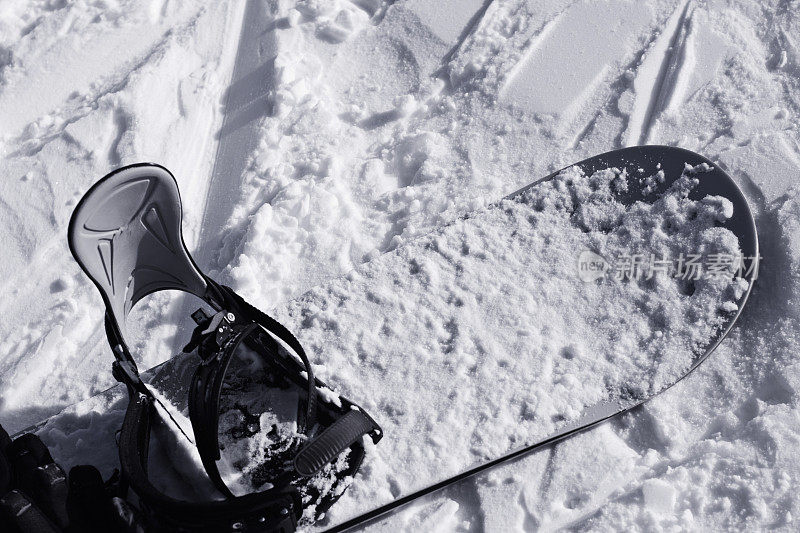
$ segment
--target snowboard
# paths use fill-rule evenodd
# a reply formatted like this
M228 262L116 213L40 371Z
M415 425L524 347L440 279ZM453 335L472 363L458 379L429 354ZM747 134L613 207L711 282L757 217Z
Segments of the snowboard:
M608 152L566 167L479 211L468 214L430 234L407 243L340 278L267 311L297 336L309 355L316 374L331 386L328 401L337 402L337 393L357 400L382 426L385 438L376 446L368 442L365 464L342 498L315 527L339 531L363 524L433 491L588 428L636 406L674 385L700 364L725 337L740 314L758 273L758 242L753 218L743 194L724 171L698 154L672 147L642 146ZM190 499L215 494L192 450L190 426L186 420L188 388L199 359L193 354L180 354L143 374L143 378L158 395L166 415L163 434L151 444L151 471L163 470L162 485ZM125 389L120 385L75 405L33 427L61 465L94 464L108 475L118 464L115 440L128 401ZM699 255L714 257L715 276L687 276ZM736 256L730 263L719 260L724 255Z

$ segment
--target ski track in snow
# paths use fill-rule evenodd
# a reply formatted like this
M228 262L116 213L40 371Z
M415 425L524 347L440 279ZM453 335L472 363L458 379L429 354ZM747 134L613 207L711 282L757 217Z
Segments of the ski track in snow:
M147 26L136 42L147 45L150 25L170 27L145 47L136 46L106 75L74 64L72 78L56 71L52 80L37 88L46 98L22 89L45 75L38 64L23 54L4 69L0 99L16 113L43 113L16 135L4 130L2 167L7 180L0 194L6 207L0 214L8 261L2 266L5 318L0 323L3 338L2 351L3 423L13 431L113 383L106 343L101 331L102 311L93 288L83 280L65 245L66 226L72 208L89 184L116 166L145 159L162 161L173 169L185 185L184 198L194 199L191 186L210 157L203 145L215 116L212 104L225 80L216 80L215 67L221 64L223 78L226 58L213 56L224 43L188 48L198 32L221 32L235 17L235 8L207 9L187 4L166 9L163 21L160 9L151 15L123 7L96 15L73 5L39 15L27 11L19 17L36 19L25 27L18 49L25 50L30 40L48 38L39 33L62 21L79 27L91 38L126 46L125 36ZM60 33L49 37L46 56L80 43L83 37ZM46 109L54 95L45 89L65 78L76 89L53 109ZM15 106L8 102L19 96L11 90L26 92L36 106ZM144 360L147 367L165 357L162 346L156 346ZM163 314L157 299L150 313ZM190 240L193 212L190 204L188 216ZM184 93L193 95L189 105L182 104ZM5 25L16 22L12 8ZM159 344L157 330L148 342ZM160 101L170 112L158 109ZM160 333L172 335L167 326ZM103 64L102 51L96 61Z
M656 38L651 47L646 53L638 70L638 75L633 85L637 93L636 103L629 123L627 145L648 144L653 123L659 113L665 110L669 104L679 75L679 69L683 67L687 61L685 50L687 26L691 16L692 3L687 0L678 6L668 20L663 32ZM641 96L639 87L641 83Z
M800 367L798 352L800 273L800 200L791 189L800 177L800 46L796 2L697 2L690 0L603 3L611 17L631 22L611 35L590 27L580 14L601 8L588 2L469 1L456 10L448 0L438 10L421 1L283 2L268 24L276 51L260 46L254 69L239 76L234 65L245 5L210 7L164 1L139 6L109 2L104 13L94 7L24 8L14 2L0 17L0 165L0 238L7 249L2 275L0 378L3 423L17 429L110 384L110 359L100 327L101 301L67 253L64 235L71 208L88 185L115 166L144 159L163 163L176 175L183 193L187 242L205 244L202 260L265 310L466 212L484 205L564 164L624 145L646 142L680 145L720 162L746 192L756 215L764 259L762 273L738 329L694 375L649 404L609 424L433 496L373 526L377 530L495 531L520 530L797 529ZM151 365L165 357L181 342L171 300L154 296L142 311L139 349ZM61 48L80 42L81 32L124 49L123 60L79 54L63 68L47 70ZM89 451L102 423L85 404L73 421L84 440L59 442L55 454L67 461ZM575 49L603 60L575 73L578 85L566 84L569 66L548 59ZM114 450L97 461L108 470L116 461ZM572 15L576 40L559 23ZM218 209L203 208L206 191ZM250 139L241 145L229 131Z

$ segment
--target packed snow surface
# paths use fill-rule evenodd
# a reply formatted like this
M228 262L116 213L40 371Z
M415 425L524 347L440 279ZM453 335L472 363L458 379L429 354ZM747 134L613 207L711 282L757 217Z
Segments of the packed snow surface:
M633 255L672 258L695 251L705 255L739 256L738 238L715 224L732 216L731 202L715 196L693 201L686 196L698 182L691 167L659 198L627 206L616 198L630 186L627 175L609 168L587 176L574 166L553 178L403 246L275 310L275 316L298 336L327 383L368 410L382 427L385 437L368 455L357 483L328 514L331 520L360 513L528 443L539 441L603 401L626 406L659 392L682 377L726 322L748 285L732 268L712 276L705 273L695 281L664 270L617 278L612 275L585 284L578 276L576 252L583 249L611 258ZM264 385L253 403L251 391L238 397L251 414L262 413L262 429L249 439L231 438L243 411L229 400L222 407L226 445L221 456L249 479L251 492L264 482L252 473L274 456L267 455L291 441L291 430L279 438L287 410L273 389ZM230 385L239 390L246 376L240 370L231 376Z
M719 0L485 1L285 0L267 3L173 1L33 2L6 0L0 7L0 237L4 249L0 270L0 421L13 432L113 384L100 298L69 255L65 241L67 220L76 202L93 181L119 165L141 161L164 163L178 178L184 201L186 239L202 266L267 311L447 223L572 162L612 149L644 142L677 145L703 154L728 172L745 193L756 217L763 260L755 288L736 329L693 375L634 413L446 491L374 527L387 530L517 530L798 529L800 512L800 374L798 332L800 328L800 200L793 186L800 175L800 7L796 0ZM125 406L118 390L84 402L42 435L65 466L89 456L109 474L115 465L114 429L103 414ZM187 306L158 294L139 305L135 349L145 368L171 357L188 335L179 326ZM212 494L205 484L195 483L198 496Z

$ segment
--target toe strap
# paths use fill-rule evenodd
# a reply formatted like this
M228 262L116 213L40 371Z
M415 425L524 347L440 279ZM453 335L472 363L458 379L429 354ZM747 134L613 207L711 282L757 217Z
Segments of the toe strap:
M373 419L360 409L352 409L305 445L295 457L294 462L295 469L300 475L308 477L313 475L364 436L370 433L375 444L382 436L380 429Z

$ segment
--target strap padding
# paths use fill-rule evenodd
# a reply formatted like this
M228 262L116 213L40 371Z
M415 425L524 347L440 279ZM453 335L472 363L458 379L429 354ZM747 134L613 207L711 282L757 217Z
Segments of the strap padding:
M294 460L294 467L301 476L312 476L359 440L363 436L379 429L376 423L368 416L360 410L351 410L332 424L307 444L297 455Z

